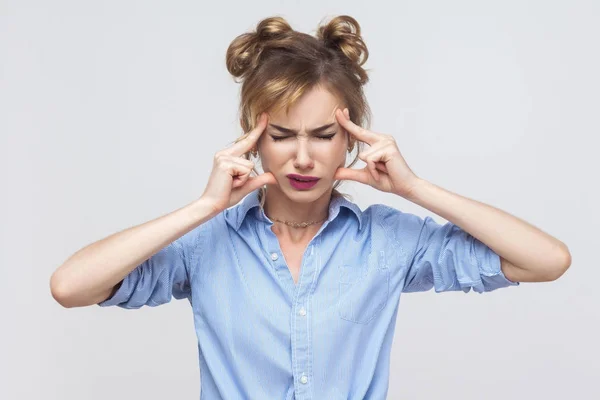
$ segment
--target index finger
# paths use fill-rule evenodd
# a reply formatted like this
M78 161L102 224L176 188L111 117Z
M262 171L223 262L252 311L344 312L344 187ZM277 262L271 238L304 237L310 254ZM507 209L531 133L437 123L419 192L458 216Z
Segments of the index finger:
M345 116L344 112L340 109L336 109L335 114L338 121L342 127L348 131L352 135L356 137L357 139L370 145L376 141L377 141L377 134L361 127L353 123L350 119Z
M239 156L250 151L261 135L264 132L267 125L268 115L265 111L259 117L257 124L253 129L240 138L227 150L227 154Z

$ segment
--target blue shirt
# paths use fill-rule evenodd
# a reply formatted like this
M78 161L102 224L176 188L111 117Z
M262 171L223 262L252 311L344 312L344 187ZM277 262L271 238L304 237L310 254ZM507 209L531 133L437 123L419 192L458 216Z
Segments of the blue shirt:
M308 245L304 254L297 284L292 278L276 236L270 229L273 223L260 208L257 189L235 205L184 235L141 264L129 274L113 297L99 304L103 306L115 305L128 309L158 305L187 297L192 307L198 343L201 386L201 399L318 399L385 399L388 388L391 347L401 293L431 290L442 291L486 292L520 284L506 279L500 268L500 258L487 246L452 223L438 224L430 217L421 218L382 204L371 205L364 212L354 203L342 197L335 197L330 201L328 218Z

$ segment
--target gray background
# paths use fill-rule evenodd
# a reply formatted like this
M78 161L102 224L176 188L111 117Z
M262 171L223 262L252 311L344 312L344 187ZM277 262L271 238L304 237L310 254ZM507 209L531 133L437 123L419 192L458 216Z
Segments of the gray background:
M196 340L189 304L184 301L134 311L93 307L65 310L51 299L49 275L76 250L110 234L175 210L202 195L215 153L241 133L237 123L238 87L229 76L224 65L225 50L234 37L253 28L261 18L281 14L296 29L313 34L320 19L342 14L354 15L361 25L371 54L367 64L372 82L365 88L373 110L373 131L393 134L410 167L421 177L454 192L497 206L534 224L568 244L573 258L572 268L557 282L520 285L484 295L432 292L402 296L393 349L389 399L539 399L592 398L598 395L599 352L598 175L600 6L596 1L371 1L260 1L251 2L152 1L0 1L1 265L0 399L198 399L199 381ZM341 186L362 208L380 202L443 223L443 219L401 198L350 181Z

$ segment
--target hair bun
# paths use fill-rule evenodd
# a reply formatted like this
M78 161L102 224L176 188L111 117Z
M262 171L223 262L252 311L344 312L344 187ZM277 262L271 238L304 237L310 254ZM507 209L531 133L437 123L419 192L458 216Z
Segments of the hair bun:
M349 59L359 67L363 65L367 60L369 55L367 47L361 36L361 29L359 23L352 17L348 15L342 15L334 18L325 25L318 27L317 37L322 40L326 46L338 49Z
M292 27L289 24L286 20L281 17L271 17L261 20L257 26L256 31L256 35L259 41L278 39L284 36L288 33L293 31Z
M272 17L261 20L258 24L254 32L248 32L240 35L233 40L228 49L226 55L226 62L227 68L231 75L237 78L243 78L248 72L257 68L261 54L265 44L271 41L280 39L293 30L286 20L281 17Z

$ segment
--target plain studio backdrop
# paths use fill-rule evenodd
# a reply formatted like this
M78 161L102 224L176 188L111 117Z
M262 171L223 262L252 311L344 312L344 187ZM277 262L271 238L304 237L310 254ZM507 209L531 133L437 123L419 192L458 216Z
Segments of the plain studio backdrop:
M253 2L149 1L0 1L1 262L0 399L198 399L200 386L197 346L190 304L185 300L137 310L92 307L64 309L51 298L49 275L76 250L115 232L163 215L199 198L207 182L214 153L230 144L241 132L237 119L239 85L229 76L224 64L226 47L237 35L253 29L261 18L278 15L287 19L294 29L313 34L320 20L347 13L359 20L370 55L367 65L371 81L365 89L373 111L372 131L393 134L405 159L417 175L448 190L496 206L533 224L568 244L574 262L561 279L548 283L527 283L489 293L419 293L402 295L394 338L389 399L598 399L600 316L598 238L599 226L598 159L600 71L600 4L596 1L349 1L257 1ZM376 202L443 223L444 219L406 200L354 182L340 186L363 209Z

